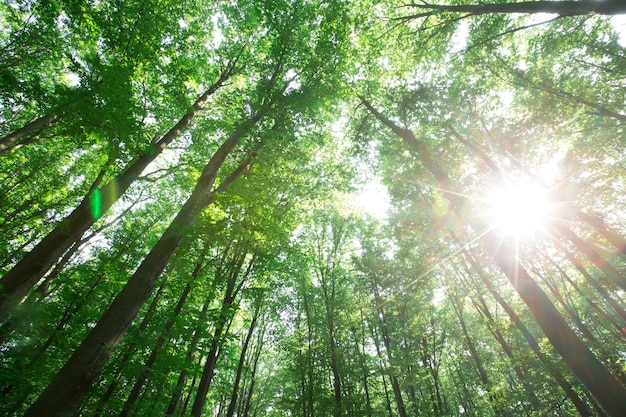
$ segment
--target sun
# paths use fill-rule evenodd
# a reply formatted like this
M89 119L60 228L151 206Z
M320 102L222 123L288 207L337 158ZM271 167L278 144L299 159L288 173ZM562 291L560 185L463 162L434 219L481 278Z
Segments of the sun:
M546 189L536 184L519 182L521 183L511 183L493 188L487 199L489 220L498 233L507 236L522 237L534 234L545 226L549 216L549 206Z

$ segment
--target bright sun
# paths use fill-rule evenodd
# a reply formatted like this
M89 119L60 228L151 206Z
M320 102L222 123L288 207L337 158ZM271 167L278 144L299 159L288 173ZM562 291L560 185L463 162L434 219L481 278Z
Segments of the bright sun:
M549 206L546 197L546 190L534 184L507 184L506 186L494 189L488 199L490 220L496 231L503 235L520 237L529 235L537 231L543 227L548 217L548 212Z

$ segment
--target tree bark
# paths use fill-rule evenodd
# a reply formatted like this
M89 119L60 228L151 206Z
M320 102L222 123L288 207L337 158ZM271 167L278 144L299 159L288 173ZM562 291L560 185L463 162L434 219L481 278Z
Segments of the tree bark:
M487 276L482 272L482 268L478 265L476 260L471 256L467 250L463 249L462 252L464 257L470 264L484 285L497 302L501 305L511 320L522 334L532 350L544 365L550 374L558 383L575 406L577 410L582 417L590 417L592 414L585 403L578 395L571 384L567 381L560 371L556 369L540 349L539 345L535 339L519 317L502 296L496 289Z
M194 283L200 274L203 268L204 257L208 249L207 245L193 271L190 280L185 287L176 305L171 317L166 323L164 327L163 332L157 339L156 343L148 359L144 365L141 375L137 379L120 413L120 417L128 417L132 408L139 397L141 391L157 359L160 350L169 339L171 330L174 324L176 318L180 313L186 301Z
M95 379L99 374L140 309L152 292L158 278L165 268L170 258L181 242L185 233L193 224L203 209L214 201L212 190L217 174L225 159L246 132L250 130L268 111L267 107L249 119L241 123L216 152L205 167L191 195L162 236L106 311L93 329L33 405L29 408L24 417L34 417L43 415L58 416L71 413L77 409Z
M205 364L192 407L191 414L194 417L199 417L201 416L208 391L213 378L218 357L223 334L228 332L228 329L232 321L233 314L234 302L252 269L253 261L250 262L246 271L240 282L237 282L241 269L247 253L243 252L234 256L233 261L233 267L231 268L227 283L227 287L224 295L220 312L214 332L211 344L211 349L207 355Z

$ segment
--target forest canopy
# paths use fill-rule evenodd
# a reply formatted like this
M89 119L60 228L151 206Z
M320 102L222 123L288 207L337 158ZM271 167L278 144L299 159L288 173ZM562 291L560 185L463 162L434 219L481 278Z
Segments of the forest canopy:
M412 416L626 416L626 6L619 0L509 1L443 0L439 2L382 0L136 1L0 1L0 415L13 416L407 417Z

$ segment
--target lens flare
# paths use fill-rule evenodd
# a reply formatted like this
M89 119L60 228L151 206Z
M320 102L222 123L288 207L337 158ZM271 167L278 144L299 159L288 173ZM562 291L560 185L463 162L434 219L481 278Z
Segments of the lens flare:
M90 208L91 214L94 219L98 219L102 214L102 194L100 189L95 189L92 194L90 198Z
M494 189L490 198L488 198L490 208L489 215L493 217L491 220L494 225L495 230L504 235L512 235L518 237L527 236L537 231L543 227L548 217L549 206L546 196L546 191L542 188L533 184L510 184L506 186Z

